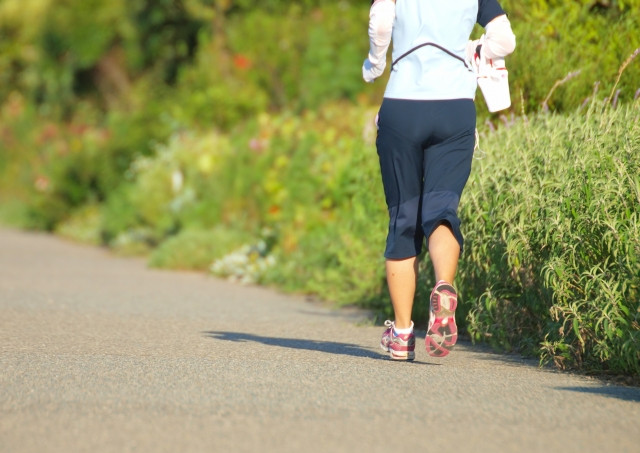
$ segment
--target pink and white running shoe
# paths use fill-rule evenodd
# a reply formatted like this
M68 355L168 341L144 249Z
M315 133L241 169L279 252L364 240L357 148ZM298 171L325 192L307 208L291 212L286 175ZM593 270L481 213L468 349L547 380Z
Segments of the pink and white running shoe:
M380 345L383 350L389 352L392 360L401 360L412 361L415 357L415 337L413 333L405 334L396 334L394 331L394 323L388 319L384 324L387 328L383 333Z
M431 294L430 301L430 315L427 333L425 340L426 348L429 355L435 357L446 357L457 341L458 336L457 327L455 319L455 310L457 306L457 294L454 288L448 283L444 281L439 281L434 288Z

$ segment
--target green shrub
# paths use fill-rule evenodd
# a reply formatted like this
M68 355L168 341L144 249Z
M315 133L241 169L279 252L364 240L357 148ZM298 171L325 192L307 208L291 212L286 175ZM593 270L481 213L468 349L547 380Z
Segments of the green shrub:
M85 204L102 203L124 180L125 171L137 151L125 148L111 147L118 141L110 141L108 130L89 125L71 123L60 128L59 135L34 146L40 148L38 156L34 156L32 167L24 169L35 182L39 179L44 182L31 192L31 221L34 226L46 229L54 229L57 224L67 218L73 210Z
M96 204L87 204L72 212L70 216L56 225L55 233L63 237L82 243L96 245L101 245L100 225L101 221L101 215L100 206Z
M214 275L245 284L252 284L261 282L266 272L277 264L277 261L272 253L273 239L272 231L264 230L262 234L263 237L257 238L234 249L225 255L214 260L209 269Z
M106 242L118 241L119 236L128 237L133 230L137 233L130 240L138 240L151 246L157 245L166 238L180 231L183 223L182 216L193 220L189 226L193 228L207 228L219 222L220 218L215 214L220 208L197 220L192 211L201 212L198 208L200 203L210 204L202 200L210 195L208 191L210 182L215 180L222 160L229 152L229 144L227 139L215 133L196 138L191 133L175 133L166 145L157 145L152 155L139 157L133 161L127 173L130 181L113 192L106 202L102 233Z
M640 28L639 1L619 2L595 2L588 0L564 2L553 0L537 0L525 2L504 0L501 4L509 14L517 40L517 50L507 58L512 95L515 111L537 112L555 83L565 79L548 101L548 107L553 111L572 112L591 96L593 81L601 81L607 95L615 80L616 72L620 64L640 46L640 35L635 31ZM618 88L620 101L631 102L640 86L640 64L627 69ZM480 100L480 115L485 118L484 100Z
M468 330L476 341L486 341L503 348L541 354L542 360L552 360L561 367L632 374L640 373L640 309L638 293L640 286L640 225L638 214L640 203L640 162L636 157L640 136L638 105L601 111L601 101L593 102L589 111L566 116L540 115L494 134L480 143L487 158L478 160L462 201L462 215L469 248L461 262L459 282L468 311Z
M213 123L226 130L264 108L317 108L322 102L373 95L378 100L385 83L379 83L373 89L361 83L360 66L366 54L368 42L366 33L369 2L268 2L257 8L252 2L226 2L157 0L103 1L67 0L60 2L33 0L5 0L0 7L0 87L0 100L4 101L15 88L54 118L67 118L75 113L77 100L88 99L107 109L122 105L131 107L136 84L142 79L154 80L154 85L174 89L167 110L184 121L206 127ZM590 95L593 80L611 83L620 62L640 46L638 0L612 2L535 0L513 2L504 0L502 4L510 15L518 40L518 49L508 60L514 96L514 111L536 111L556 82L579 70L580 74L558 88L547 104L555 111L572 111ZM630 67L620 85L619 99L629 102L640 85L640 68ZM489 116L483 107L480 112L483 119Z
M0 112L3 128L0 138L0 186L4 197L24 205L22 223L25 227L53 230L77 209L86 204L102 203L124 181L131 162L137 155L148 155L152 150L153 140L163 140L167 129L154 115L154 109L133 112L113 111L109 114L105 124L101 124L101 115L90 103L79 103L74 117L65 122L55 121L42 114L22 95L16 92L7 101Z
M229 208L239 213L251 211L257 223L275 232L277 240L273 252L279 264L268 270L264 278L266 282L278 284L292 290L315 294L342 303L351 303L378 296L381 290L386 208L380 186L377 158L373 144L374 134L373 119L375 111L366 107L351 108L344 103L328 104L317 111L308 111L300 116L286 115L282 117L262 116L252 138L247 141L254 145L237 151L236 158L252 163L240 173L231 168L225 174L235 174L235 183L227 184L229 197L237 196L250 206L239 204Z
M259 70L245 71L244 77L271 95L272 106L282 108L316 108L325 102L340 99L353 99L364 90L360 67L365 57L368 43L366 32L368 16L361 7L354 7L344 2L325 4L320 8L309 11L297 4L291 4L285 14L265 14L263 10L254 10L242 16L233 17L228 34L229 44L235 55L244 57L251 66Z
M175 269L208 271L213 261L223 257L252 239L246 232L220 226L209 230L198 230L186 229L162 242L152 253L148 263L153 267Z
M13 92L2 106L0 114L0 160L0 216L5 223L26 228L29 224L29 216L31 196L36 188L44 189L47 185L47 181L38 174L39 167L35 158L38 134L46 132L51 133L56 129L52 124L38 124L38 116L33 106L26 102L24 96L17 92Z

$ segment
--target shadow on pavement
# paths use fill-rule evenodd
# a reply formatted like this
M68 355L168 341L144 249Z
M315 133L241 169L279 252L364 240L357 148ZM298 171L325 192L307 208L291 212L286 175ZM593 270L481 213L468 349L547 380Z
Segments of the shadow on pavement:
M208 331L202 333L207 337L218 340L237 342L255 342L267 345L292 349L300 349L314 351L318 351L326 353L368 358L378 360L391 361L383 352L377 353L355 344L333 342L290 338L281 338L267 337L245 333L233 332ZM434 364L419 362L411 362L417 364L433 365Z
M569 387L557 387L556 390L561 390L592 394L597 394L619 399L621 400L635 402L640 402L640 389L617 386L601 386L597 387L579 386L571 386Z

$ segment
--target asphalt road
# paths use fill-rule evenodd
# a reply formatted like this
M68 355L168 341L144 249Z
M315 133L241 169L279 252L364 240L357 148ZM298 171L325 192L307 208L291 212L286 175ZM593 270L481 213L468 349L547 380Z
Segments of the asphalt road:
M537 368L536 363L463 343L444 359L429 358L420 340L415 363L391 362L377 346L383 327L370 325L364 312L340 311L263 288L238 286L202 274L148 270L142 260L116 257L103 250L74 244L46 235L0 230L0 452L381 452L414 450L451 452L640 452L640 389L612 385L594 379Z

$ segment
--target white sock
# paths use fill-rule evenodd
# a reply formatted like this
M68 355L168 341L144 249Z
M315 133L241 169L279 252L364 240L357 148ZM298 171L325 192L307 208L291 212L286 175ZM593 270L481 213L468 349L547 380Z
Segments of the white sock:
M393 330L396 335L403 334L408 334L412 333L414 329L414 324L412 320L411 326L409 328L401 329L396 328L394 324Z

